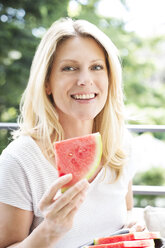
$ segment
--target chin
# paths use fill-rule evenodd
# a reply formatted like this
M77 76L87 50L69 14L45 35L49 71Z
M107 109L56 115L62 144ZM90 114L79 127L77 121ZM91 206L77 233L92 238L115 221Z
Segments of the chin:
M94 118L98 115L96 114L86 114L82 113L84 114L81 113L76 115L75 114L74 118L77 119L84 121L90 120L94 120Z

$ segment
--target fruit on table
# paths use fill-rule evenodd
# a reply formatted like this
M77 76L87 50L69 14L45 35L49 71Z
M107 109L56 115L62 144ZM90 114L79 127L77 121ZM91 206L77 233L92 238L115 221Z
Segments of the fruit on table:
M131 233L125 234L112 236L99 238L94 240L94 244L105 244L114 243L122 241L138 240L151 239L159 239L160 237L160 233L158 232L133 232L135 233Z
M145 248L150 247L154 248L155 247L153 239L147 239L145 240L138 240L124 241L108 244L95 245L89 246L85 246L82 248L136 248L141 247Z
M99 132L79 137L69 139L61 141L55 142L54 146L55 152L55 161L56 163L59 176L62 176L71 173L72 175L72 180L64 186L61 190L63 192L80 180L84 178L90 179L94 174L100 163L102 152L102 145L101 136Z

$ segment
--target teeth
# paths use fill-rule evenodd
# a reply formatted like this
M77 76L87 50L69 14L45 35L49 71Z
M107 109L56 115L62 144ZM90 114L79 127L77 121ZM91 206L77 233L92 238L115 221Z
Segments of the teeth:
M95 97L95 95L93 92L92 94L87 94L77 95L73 95L71 96L75 99L91 99Z

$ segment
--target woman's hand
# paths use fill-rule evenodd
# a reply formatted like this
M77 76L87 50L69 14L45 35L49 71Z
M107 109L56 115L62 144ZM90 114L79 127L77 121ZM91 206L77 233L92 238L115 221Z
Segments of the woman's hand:
M85 180L80 181L70 188L65 192L55 199L55 197L59 189L67 183L72 179L72 176L73 175L69 174L62 177L58 178L48 191L45 193L41 200L39 204L39 208L42 213L44 217L45 226L48 237L55 240L59 239L67 232L72 228L74 217L80 206L84 200L89 183Z
M135 213L132 212L132 210L128 210L130 211L127 211L127 220L123 228L129 228L130 230L130 232L138 232L147 231L147 228L143 219L142 216L139 215L139 219L137 219L137 215L136 217Z
M130 232L138 232L147 231L147 227L146 227L145 223L140 222L136 221L132 222L130 222L130 223L124 226L124 228L129 228L130 230Z

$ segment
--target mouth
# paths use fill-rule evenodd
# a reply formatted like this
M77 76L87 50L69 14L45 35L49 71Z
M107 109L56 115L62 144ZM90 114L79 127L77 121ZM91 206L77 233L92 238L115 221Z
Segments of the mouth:
M97 94L95 93L91 93L87 94L72 94L71 97L76 100L90 100L96 98Z

